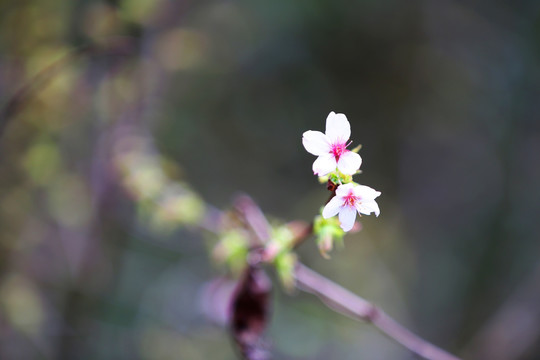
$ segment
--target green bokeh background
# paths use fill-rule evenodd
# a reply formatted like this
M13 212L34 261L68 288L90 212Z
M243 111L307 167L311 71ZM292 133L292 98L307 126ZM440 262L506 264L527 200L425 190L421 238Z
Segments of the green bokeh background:
M310 221L329 195L310 171L313 158L300 144L305 130L322 130L329 111L344 112L351 122L354 145L362 144L363 172L355 180L380 191L381 217L362 217L363 231L347 236L344 250L334 250L331 261L321 258L313 241L306 242L298 252L303 262L380 306L414 332L467 359L538 359L540 355L540 278L538 274L540 239L540 120L538 114L540 94L540 6L539 2L382 0L214 1L176 0L72 1L4 0L0 2L0 102L4 107L15 95L19 102L1 117L0 162L0 359L237 359L227 331L205 312L208 283L225 272L209 258L212 236L183 227L168 227L146 221L140 202L123 187L110 160L115 137L126 126L137 126L165 164L172 179L186 182L210 204L226 209L237 192L250 193L270 218ZM372 328L337 315L308 294L285 294L276 281L272 322L268 334L275 359L413 359L408 352ZM502 323L495 335L485 330Z

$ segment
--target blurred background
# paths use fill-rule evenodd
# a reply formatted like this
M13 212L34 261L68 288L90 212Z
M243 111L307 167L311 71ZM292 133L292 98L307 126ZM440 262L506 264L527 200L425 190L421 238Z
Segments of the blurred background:
M237 192L249 193L272 219L311 221L329 195L310 171L314 159L300 144L304 130L322 130L329 111L344 112L351 122L354 144L362 144L363 172L355 181L380 190L381 217L362 217L363 231L347 236L344 250L334 250L331 260L322 259L313 241L308 241L298 250L301 261L378 305L417 334L466 359L540 359L540 123L538 113L540 94L540 3L536 1L404 1L118 0L103 1L1 0L0 5L0 359L238 359L227 330L222 326L213 284L225 271L209 254L216 238L195 226L207 209L204 202L226 209ZM369 326L337 315L309 294L287 294L275 282L272 322L267 333L275 359L415 359L411 354Z

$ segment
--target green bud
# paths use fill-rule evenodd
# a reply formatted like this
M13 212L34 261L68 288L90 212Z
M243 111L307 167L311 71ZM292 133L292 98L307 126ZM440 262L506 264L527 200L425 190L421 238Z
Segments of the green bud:
M320 176L318 177L319 183L324 184L328 182L329 176L327 175L323 176Z
M288 251L292 248L294 240L294 235L291 231L287 226L280 226L272 229L272 234L271 239L268 243L266 247L267 252L270 258L274 258L280 254Z
M244 232L237 230L230 230L223 234L219 243L215 247L213 251L213 256L215 260L221 263L225 263L230 268L233 273L238 274L246 266L249 243L247 236Z
M358 153L362 147L361 143L360 145L357 146L350 151L357 153Z
M338 218L334 217L325 220L322 216L315 217L313 230L316 237L316 242L320 252L323 257L327 259L329 258L328 252L332 250L335 242L336 243L343 246L343 239L345 232L341 229Z
M287 291L293 291L295 284L294 275L294 271L297 260L296 254L291 252L284 252L275 257L274 262L275 267L279 278L283 285Z
M329 174L328 179L333 183L336 185L340 185L352 182L352 175L347 175L342 173L338 170L336 169L335 171Z

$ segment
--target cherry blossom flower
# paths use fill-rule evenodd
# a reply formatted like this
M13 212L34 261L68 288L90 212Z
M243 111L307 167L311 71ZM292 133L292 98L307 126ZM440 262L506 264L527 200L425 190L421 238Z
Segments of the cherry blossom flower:
M337 167L340 172L347 175L353 175L360 168L362 161L361 157L356 153L345 148L351 143L347 143L351 134L350 125L345 115L340 113L330 112L326 120L326 134L319 131L308 131L304 132L302 140L305 149L310 153L318 157L313 164L313 171L315 175L323 176L335 171Z
M328 203L324 208L322 214L324 218L329 218L339 214L340 226L345 231L350 231L355 223L356 213L368 215L374 213L377 217L380 212L378 205L375 200L381 193L367 186L350 183L339 186L336 190L336 194Z

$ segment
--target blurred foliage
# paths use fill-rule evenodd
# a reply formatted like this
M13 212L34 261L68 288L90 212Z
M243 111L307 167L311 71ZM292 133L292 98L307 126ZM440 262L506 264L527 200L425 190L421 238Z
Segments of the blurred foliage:
M335 250L330 261L321 260L314 242L306 242L299 251L301 260L382 307L413 330L445 348L475 358L475 336L538 263L540 224L540 124L537 113L540 84L540 3L530 0L517 2L441 0L436 2L383 0L340 1L95 0L3 0L0 5L0 186L0 359L236 359L226 331L203 316L227 299L220 291L213 304L203 290L220 271L210 263L205 238L195 225L212 211L205 203L226 208L237 190L251 194L265 210L283 220L311 220L329 195L311 174L312 157L301 148L301 133L319 127L330 110L347 114L364 163L357 181L382 191L380 218L362 218L363 231L346 237L345 251ZM276 289L273 322L270 331L276 359L408 359L411 355L372 329L340 316L307 295L288 296ZM538 333L530 332L531 345L515 359L539 358ZM511 322L538 321L524 314ZM292 259L282 258L279 265L286 268Z

